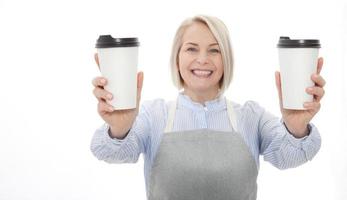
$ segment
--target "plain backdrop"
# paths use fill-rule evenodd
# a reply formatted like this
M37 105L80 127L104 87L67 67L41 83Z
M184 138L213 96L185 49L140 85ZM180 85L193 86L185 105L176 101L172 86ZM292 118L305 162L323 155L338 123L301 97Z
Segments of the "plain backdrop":
M95 42L99 34L111 34L115 37L139 37L141 44L139 52L139 70L144 71L144 84L142 101L158 98L171 99L176 97L178 91L173 87L169 72L169 58L174 33L183 19L199 14L213 15L223 20L229 29L235 56L235 75L229 90L225 94L228 98L241 104L248 100L254 100L270 112L280 117L277 92L275 84L275 71L279 70L276 44L280 35L295 38L312 38L321 40L320 56L324 57L324 65L321 73L327 82L320 112L311 121L318 127L322 137L322 145L319 152L313 160L297 168L281 171L261 159L258 181L258 199L262 200L347 199L347 114L346 110L347 72L347 6L345 2L335 0L325 1L311 0L264 1L248 0L243 1L217 0L212 1L194 0L156 1L152 0L142 1L113 1L31 0L0 0L0 200L77 199L89 200L98 199L108 200L115 199L145 199L145 191L142 154L136 164L108 164L95 158L90 151L90 142L95 130L103 124L97 112L97 102L92 93L92 78L101 75L93 59Z

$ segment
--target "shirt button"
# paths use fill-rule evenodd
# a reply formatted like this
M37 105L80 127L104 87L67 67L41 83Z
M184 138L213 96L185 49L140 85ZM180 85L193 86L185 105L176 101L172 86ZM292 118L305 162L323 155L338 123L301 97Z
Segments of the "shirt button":
M204 110L207 111L208 111L208 108L205 106L204 105Z

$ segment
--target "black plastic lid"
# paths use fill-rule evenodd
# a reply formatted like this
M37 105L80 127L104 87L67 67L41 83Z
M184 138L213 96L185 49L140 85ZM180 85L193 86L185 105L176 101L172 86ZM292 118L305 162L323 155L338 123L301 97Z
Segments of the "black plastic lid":
M319 40L311 39L301 39L293 40L288 37L284 36L281 36L277 45L278 48L319 48L321 47L320 42Z
M135 47L139 46L138 38L114 38L110 35L100 35L98 39L96 44L96 48L103 48L120 47Z

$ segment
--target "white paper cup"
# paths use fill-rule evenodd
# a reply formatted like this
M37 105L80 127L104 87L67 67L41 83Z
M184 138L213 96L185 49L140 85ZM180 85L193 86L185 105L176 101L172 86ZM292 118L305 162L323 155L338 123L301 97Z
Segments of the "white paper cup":
M102 76L108 80L107 85L103 88L112 94L113 98L111 101L107 100L107 104L108 103L113 106L115 110L131 109L136 108L137 98L137 76L138 54L138 49L139 43L137 38L113 38L109 35L101 35L97 41L96 45L99 61L100 68Z
M277 46L279 54L279 60L281 79L282 92L283 108L287 109L300 110L306 110L302 105L306 102L313 102L313 95L311 95L306 92L306 88L311 87L315 85L311 78L312 74L316 73L317 69L317 64L320 45L319 40L292 40L288 37L281 37Z

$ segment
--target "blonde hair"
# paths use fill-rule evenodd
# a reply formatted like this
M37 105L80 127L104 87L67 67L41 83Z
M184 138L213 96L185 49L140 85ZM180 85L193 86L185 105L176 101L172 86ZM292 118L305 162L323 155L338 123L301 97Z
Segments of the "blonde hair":
M219 93L223 94L230 84L232 79L233 73L233 53L229 36L228 30L224 23L219 19L215 17L203 15L199 15L189 18L183 21L177 30L174 38L173 43L170 60L171 75L174 84L180 91L183 87L184 82L178 70L178 56L183 42L182 38L186 29L194 23L200 22L206 25L210 30L214 36L218 43L220 48L223 62L224 72L220 82L220 89Z

